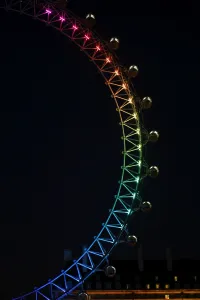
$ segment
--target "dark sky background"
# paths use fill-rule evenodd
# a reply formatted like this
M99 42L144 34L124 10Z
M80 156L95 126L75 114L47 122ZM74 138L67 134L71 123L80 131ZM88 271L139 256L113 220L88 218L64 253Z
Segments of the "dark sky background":
M0 189L1 199L0 222L0 241L1 289L10 297L29 290L57 274L63 267L63 249L72 247L75 257L80 251L80 245L91 241L105 219L117 189L120 172L122 143L120 139L121 133L114 102L102 79L94 67L75 45L71 43L63 36L40 23L20 15L0 11L0 49L1 61L0 74L1 90L0 113L1 130L0 167ZM132 64L138 65L140 72L134 83L140 96L151 96L153 100L153 108L144 115L147 130L158 129L161 135L159 143L148 146L148 163L158 165L160 169L160 176L156 181L147 179L142 192L144 199L153 203L153 209L151 214L141 216L134 221L133 231L143 245L146 259L163 259L165 247L172 247L175 258L186 257L199 259L200 245L198 236L199 228L199 108L199 73L200 61L199 24L196 4L191 1L185 6L181 1L176 7L169 1L124 1L117 7L117 1L71 0L69 7L80 16L85 16L89 12L93 12L97 19L97 30L106 40L115 35L120 38L120 48L118 52L122 62L128 66Z

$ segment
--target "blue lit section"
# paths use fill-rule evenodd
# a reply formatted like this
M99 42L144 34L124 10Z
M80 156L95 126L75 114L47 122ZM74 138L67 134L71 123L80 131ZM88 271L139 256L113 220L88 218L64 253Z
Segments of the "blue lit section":
M31 293L15 298L15 300L40 300L44 299L49 300L55 299L60 300L71 294L77 288L107 260L110 253L120 240L121 237L126 228L129 216L135 212L133 208L134 204L140 200L138 194L141 177L141 170L143 162L143 157L139 114L136 108L133 91L128 87L128 79L108 48L95 34L86 35L86 29L78 20L74 15L67 11L62 11L63 14L52 5L41 8L35 8L33 0L25 0L22 2L19 0L12 0L8 9L22 13L33 17L59 30L64 35L72 40L89 58L96 66L102 75L115 101L120 120L122 132L123 154L123 159L122 172L117 194L115 197L113 206L109 213L107 220L103 223L100 231L90 246L85 248L84 253L65 270L62 270L60 274L42 286L34 289Z

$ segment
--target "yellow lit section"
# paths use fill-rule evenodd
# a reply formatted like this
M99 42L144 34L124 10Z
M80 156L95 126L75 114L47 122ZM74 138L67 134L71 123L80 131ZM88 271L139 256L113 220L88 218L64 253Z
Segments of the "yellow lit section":
M128 101L130 102L128 103L132 103L133 101L133 97L129 97Z
M174 281L177 282L178 281L178 277L176 276L174 276Z
M169 287L169 284L165 284L165 289L169 289L170 285Z
M170 299L170 296L169 295L165 295L165 299Z
M156 289L159 289L160 288L160 284L157 283L156 285Z

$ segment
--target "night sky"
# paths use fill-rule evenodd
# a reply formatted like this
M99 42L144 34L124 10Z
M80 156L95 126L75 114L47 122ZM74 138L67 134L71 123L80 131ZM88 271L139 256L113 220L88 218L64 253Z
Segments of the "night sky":
M117 190L122 160L122 150L121 131L115 105L109 91L94 66L80 50L65 37L41 23L17 14L0 11L0 49L1 61L0 74L1 90L0 113L1 130L0 165L0 195L1 199L0 222L0 255L1 277L0 289L10 297L29 290L57 274L63 268L63 249L72 248L75 257L80 251L80 244L88 244L101 227L113 202L113 196ZM106 40L118 35L120 41L120 48L118 54L125 65L136 64L141 72L134 82L137 91L141 97L148 96L152 97L153 103L152 109L144 114L145 125L148 130L155 129L159 131L161 136L157 144L148 146L147 157L149 164L158 165L160 169L160 177L155 180L146 179L142 193L143 199L151 202L153 206L151 214L138 216L131 227L144 247L145 257L150 259L163 258L166 247L172 247L175 258L186 257L200 259L199 226L199 126L199 87L200 49L197 8L193 1L185 8L181 2L176 7L168 1L123 1L118 8L115 1L70 0L69 8L83 18L89 11L95 14L97 21L96 29Z

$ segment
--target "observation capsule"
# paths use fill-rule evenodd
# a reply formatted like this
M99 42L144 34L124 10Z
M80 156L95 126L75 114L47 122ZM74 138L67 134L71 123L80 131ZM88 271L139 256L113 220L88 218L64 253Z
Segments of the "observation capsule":
M151 131L149 134L149 141L153 143L158 141L159 137L159 133L156 131Z
M151 108L152 104L152 99L149 97L144 97L141 102L142 109L146 109L144 110Z
M129 68L128 72L128 76L131 78L135 78L138 74L139 71L137 66L133 65L132 64Z
M148 170L148 175L152 178L156 178L158 176L159 172L159 170L157 166L151 166Z
M113 50L117 50L119 47L119 39L115 37L111 38L109 45L110 43L110 45Z
M87 26L91 28L95 26L96 22L95 16L92 14L87 14L86 19Z
M150 211L152 207L151 203L147 201L148 202L144 202L141 204L141 208L142 212L149 212Z
M89 300L89 298L90 298L88 294L84 292L80 292L77 296L77 300Z
M105 270L105 275L110 278L114 277L116 274L116 268L113 266L107 266Z
M129 235L127 238L127 242L132 245L135 246L137 242L137 237L133 235Z

